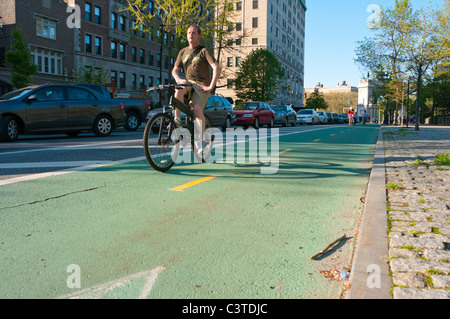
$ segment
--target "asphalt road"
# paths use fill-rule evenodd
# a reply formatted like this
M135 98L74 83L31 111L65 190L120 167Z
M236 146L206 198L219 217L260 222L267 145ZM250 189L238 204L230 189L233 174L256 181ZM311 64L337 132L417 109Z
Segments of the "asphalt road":
M184 163L176 165L167 173L155 172L146 162L142 148L142 128L136 132L115 131L109 138L100 139L87 134L74 139L62 136L28 137L13 143L0 143L0 298L198 298L253 299L340 298L344 282L327 279L320 271L336 267L350 268L355 235L362 210L360 199L364 195L370 172L378 130L378 125L299 126L292 128L280 128L265 144L259 139L260 146L278 147L276 170L269 174L262 174L262 169L269 167L267 163L212 163L200 164ZM343 234L349 237L331 252L315 260L309 259Z

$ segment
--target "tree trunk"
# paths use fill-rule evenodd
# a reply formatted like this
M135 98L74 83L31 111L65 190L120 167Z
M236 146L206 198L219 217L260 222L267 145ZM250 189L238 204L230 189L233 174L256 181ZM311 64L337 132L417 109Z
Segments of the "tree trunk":
M423 69L422 64L419 64L418 67L417 87L416 105L415 110L415 131L419 131L419 123L420 119L419 108L420 95L421 91L421 87L422 69Z

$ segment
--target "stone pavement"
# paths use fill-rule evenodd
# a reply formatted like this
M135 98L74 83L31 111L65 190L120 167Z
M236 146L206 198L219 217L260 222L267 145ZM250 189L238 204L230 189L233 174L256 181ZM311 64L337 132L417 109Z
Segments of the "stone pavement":
M419 131L415 131L413 127L406 128L391 126L382 126L383 144L384 148L387 198L386 202L388 218L388 262L392 278L394 299L450 299L450 166L437 164L434 160L437 155L450 155L450 126L437 126L421 125Z

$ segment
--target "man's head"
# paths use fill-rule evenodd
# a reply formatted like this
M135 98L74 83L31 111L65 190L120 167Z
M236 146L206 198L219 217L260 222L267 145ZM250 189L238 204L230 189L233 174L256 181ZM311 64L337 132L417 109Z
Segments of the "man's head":
M189 26L189 27L187 30L187 37L189 44L194 46L198 45L199 41L201 37L201 28L197 25L193 24Z

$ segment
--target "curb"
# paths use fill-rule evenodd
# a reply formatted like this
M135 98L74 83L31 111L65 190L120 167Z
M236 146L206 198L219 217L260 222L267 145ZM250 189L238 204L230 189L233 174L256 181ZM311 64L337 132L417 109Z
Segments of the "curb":
M366 194L359 232L349 280L350 284L344 299L392 299L391 291L392 287L392 279L389 273L389 266L387 260L388 256L387 220L386 207L385 164L382 128L380 127L378 138L376 145L375 154Z

